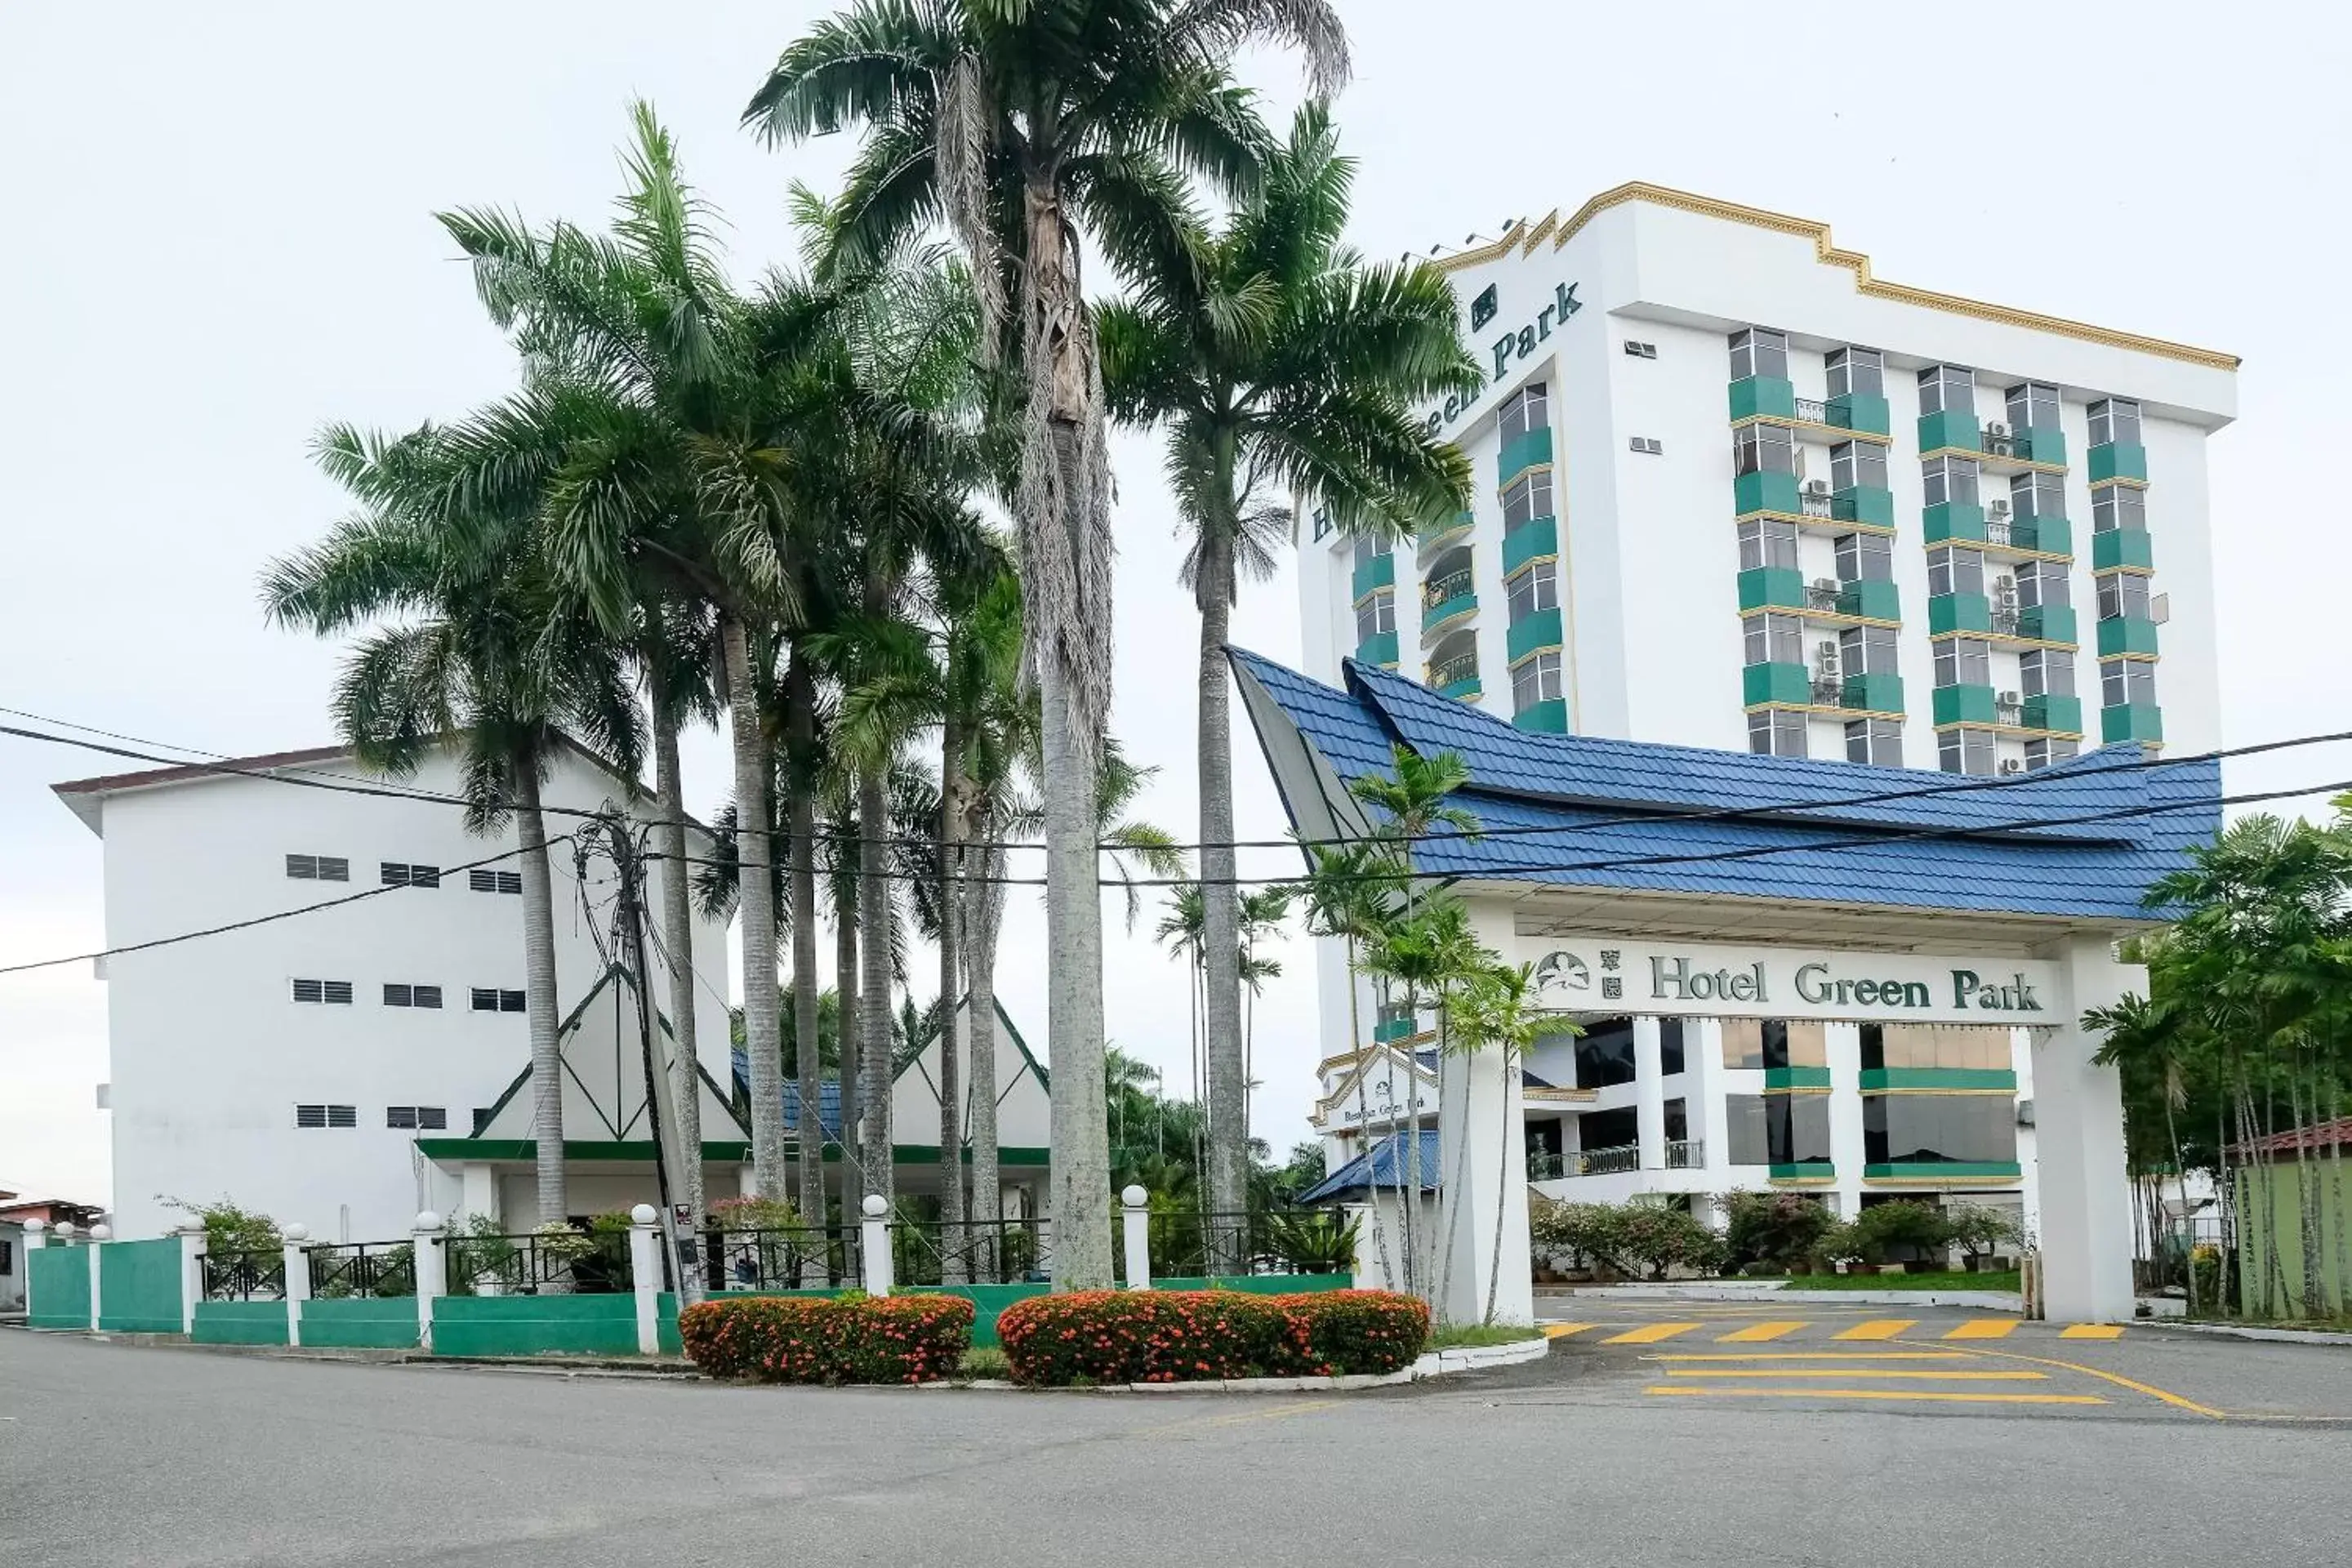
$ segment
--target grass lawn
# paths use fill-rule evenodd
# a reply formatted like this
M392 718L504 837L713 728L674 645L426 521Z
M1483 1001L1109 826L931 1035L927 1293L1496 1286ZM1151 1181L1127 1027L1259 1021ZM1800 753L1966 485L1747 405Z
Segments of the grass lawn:
M1425 1349L1429 1351L1518 1343L1538 1336L1538 1331L1525 1326L1465 1324L1448 1325L1433 1325Z
M1904 1291L1966 1290L2019 1292L2022 1286L2018 1270L1952 1271L1900 1274L1790 1276L1787 1281L1789 1289L1893 1290Z

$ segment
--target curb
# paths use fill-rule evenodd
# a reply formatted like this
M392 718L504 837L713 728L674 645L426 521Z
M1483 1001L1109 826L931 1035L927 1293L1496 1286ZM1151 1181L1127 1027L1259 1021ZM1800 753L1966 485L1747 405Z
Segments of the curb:
M1660 1300L1675 1299L1745 1302L1782 1302L1813 1304L1901 1305L1961 1307L2021 1314L2025 1307L2021 1295L2010 1292L1939 1289L1906 1291L1863 1289L1810 1290L1762 1286L1706 1286L1695 1283L1655 1286L1612 1286L1581 1288L1573 1291L1548 1292L1538 1300L1555 1303L1576 1300Z
M2274 1329L2164 1320L2138 1320L2133 1326L2137 1328L2152 1328L2168 1331L2262 1342L2323 1346L2352 1346L2352 1332Z

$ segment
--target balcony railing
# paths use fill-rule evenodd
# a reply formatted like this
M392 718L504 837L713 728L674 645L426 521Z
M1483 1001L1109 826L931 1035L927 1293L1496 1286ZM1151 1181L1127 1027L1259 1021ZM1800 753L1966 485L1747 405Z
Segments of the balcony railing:
M1641 1169L1638 1143L1562 1153L1534 1147L1527 1152L1528 1174L1530 1181L1630 1173ZM1679 1140L1664 1144L1664 1168L1678 1170L1705 1168L1705 1147L1703 1140Z
M1703 1140L1681 1140L1668 1142L1665 1147L1665 1163L1667 1169L1702 1169L1705 1165L1705 1147Z
M1527 1152L1528 1180L1538 1181L1563 1177L1567 1173L1566 1158L1559 1152L1533 1147Z
M1478 676L1478 666L1475 653L1469 653L1457 656L1428 666L1426 684L1432 689L1442 689L1466 681L1475 681Z
M1798 421L1821 425L1832 424L1830 408L1825 403L1799 397L1793 401L1794 416Z
M1473 590L1473 574L1470 569L1465 568L1430 581L1423 586L1422 604L1424 610L1433 609L1452 600L1470 595Z
M1837 706L1843 702L1845 686L1842 676L1816 674L1811 681L1811 700L1818 705Z
M1989 613L1989 629L1992 634L2005 636L2021 636L2021 611L2014 607L1995 606Z
M2002 431L1988 427L1979 434L1980 449L1985 455L2025 461L2034 461L2033 442L2031 433L2024 431Z
M1575 1173L1579 1175L1597 1175L1637 1171L1641 1166L1637 1143L1580 1152L1575 1157Z
M1833 518L1834 502L1832 497L1807 494L1801 496L1801 513L1806 517L1830 520Z

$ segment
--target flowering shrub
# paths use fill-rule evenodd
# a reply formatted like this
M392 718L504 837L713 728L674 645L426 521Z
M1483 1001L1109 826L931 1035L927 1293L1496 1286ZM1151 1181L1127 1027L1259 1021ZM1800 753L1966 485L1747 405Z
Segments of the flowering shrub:
M696 1303L680 1313L679 1327L685 1352L709 1376L789 1383L923 1383L951 1375L969 1347L975 1313L972 1301L959 1296L922 1294L875 1299L857 1294L837 1298L737 1297Z
M1111 1384L1194 1381L1246 1377L1382 1373L1401 1370L1419 1355L1430 1330L1426 1307L1415 1298L1386 1291L1349 1290L1270 1297L1234 1291L1097 1290L1036 1297L1015 1302L1001 1314L996 1328L1015 1380L1028 1384Z

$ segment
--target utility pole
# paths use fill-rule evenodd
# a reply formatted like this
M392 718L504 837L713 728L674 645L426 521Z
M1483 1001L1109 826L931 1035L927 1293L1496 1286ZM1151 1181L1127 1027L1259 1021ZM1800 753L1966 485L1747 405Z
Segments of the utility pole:
M642 868L626 818L615 813L604 819L619 880L618 918L635 993L649 1117L652 1125L664 1249L666 1275L682 1307L701 1299L702 1286L698 1247L691 1223L681 1232L676 1214L674 1194L688 1190L682 1162L701 1152L680 1148L670 1068L658 1046L658 1032L643 926ZM693 1060L694 1043L681 1040L676 1045Z

